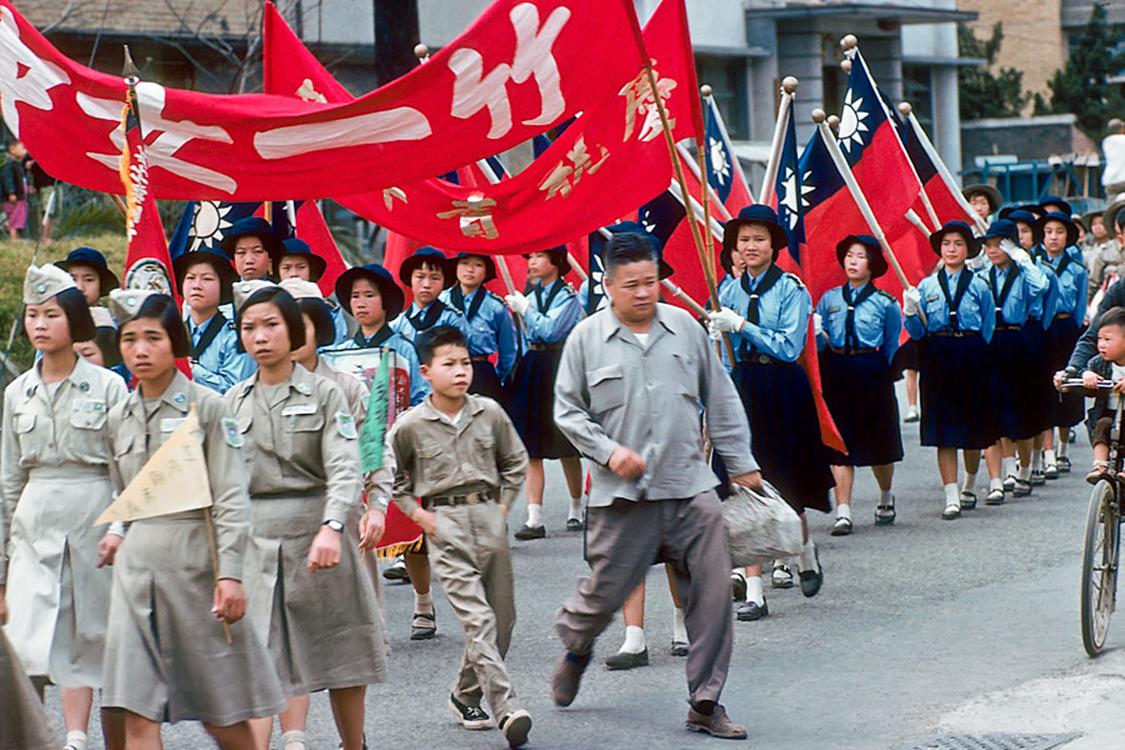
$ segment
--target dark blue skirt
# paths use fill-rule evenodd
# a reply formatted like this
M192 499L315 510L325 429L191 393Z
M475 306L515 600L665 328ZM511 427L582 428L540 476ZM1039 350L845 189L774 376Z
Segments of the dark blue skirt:
M1053 385L1054 366L1048 351L1048 334L1040 321L1029 320L1023 328L1028 359L1030 364L1025 377L1031 380L1033 394L1030 398L1030 403L1024 408L1030 413L1028 418L1033 420L1038 433L1053 426L1054 406L1058 394Z
M919 371L921 367L921 341L909 337L898 349L892 362L892 379L896 381L902 378L904 371L908 370Z
M496 372L494 365L486 357L472 357L473 376L469 389L470 393L491 398L496 401L507 411L508 409L507 396Z
M1074 318L1061 319L1056 317L1052 322L1046 333L1046 346L1051 373L1063 369L1067 364L1076 344L1082 333L1082 329ZM1054 391L1049 403L1050 417L1050 426L1058 426L1071 427L1083 421L1084 416L1084 395L1080 392L1064 394Z
M822 444L818 419L810 385L803 369L796 363L763 363L739 363L734 372L734 379L740 393L752 432L752 450L766 480L772 483L796 512L800 513L808 508L828 513L832 507L828 490L835 485L829 466L828 449Z
M901 461L904 456L900 430L898 407L893 384L891 367L882 352L847 355L824 350L819 353L820 368L824 398L847 447L847 455L828 448L832 465L849 466L877 466Z
M920 372L921 414L921 445L942 448L984 449L995 443L1000 436L996 415L993 371L989 346L978 332L957 336L927 335L922 344L922 366Z
M993 367L998 426L1001 436L1016 440L1031 438L1044 428L1043 390L1040 382L1042 374L1042 352L1034 349L1034 336L1028 332L1028 326L1013 329L997 329L990 344Z
M579 456L578 452L556 427L553 414L555 381L562 354L562 345L548 349L528 351L520 360L513 375L509 390L512 420L526 447L530 458L551 459Z

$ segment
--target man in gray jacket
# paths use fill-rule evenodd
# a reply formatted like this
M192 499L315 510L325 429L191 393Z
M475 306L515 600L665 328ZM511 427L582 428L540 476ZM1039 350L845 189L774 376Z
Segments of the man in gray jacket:
M700 422L701 406L712 443L738 485L761 487L761 476L750 450L750 430L737 393L703 328L685 311L659 303L658 258L650 244L638 233L619 233L610 240L604 252L605 290L612 304L578 324L566 342L556 383L555 424L594 465L587 520L586 558L591 570L557 614L555 626L567 651L555 671L552 684L554 702L565 707L574 700L594 642L653 563L671 563L686 607L685 621L690 643L687 666L690 707L686 726L690 730L731 739L746 739L746 729L731 723L719 701L726 680L732 648L732 624L727 533L715 488L718 482L705 457Z

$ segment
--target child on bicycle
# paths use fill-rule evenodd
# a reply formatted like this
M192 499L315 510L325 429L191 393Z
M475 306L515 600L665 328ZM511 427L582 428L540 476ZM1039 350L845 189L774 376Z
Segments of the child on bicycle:
M1110 470L1109 459L1110 436L1116 409L1125 390L1125 307L1113 307L1105 312L1098 322L1097 343L1098 354L1091 358L1082 377L1084 387L1093 390L1097 388L1099 380L1111 380L1115 384L1113 389L1098 391L1093 407L1088 411L1087 422L1093 448L1093 468L1085 478L1093 485Z

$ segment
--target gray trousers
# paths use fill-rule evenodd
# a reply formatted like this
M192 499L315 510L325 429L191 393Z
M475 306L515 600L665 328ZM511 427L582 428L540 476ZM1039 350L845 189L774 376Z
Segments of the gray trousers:
M732 648L732 627L730 570L731 566L726 532L716 492L711 491L683 500L637 501L617 499L609 507L590 507L587 512L586 556L592 575L580 578L576 592L565 602L556 616L556 629L566 649L576 654L586 653L654 563L665 562L672 566L685 609L685 623L690 642L686 670L691 701L718 701L727 677Z
M453 694L462 704L478 706L485 697L498 720L515 710L515 694L503 660L508 650L516 618L512 570L506 520L498 503L435 508L436 530L428 539L429 558L434 572L464 630L465 647Z

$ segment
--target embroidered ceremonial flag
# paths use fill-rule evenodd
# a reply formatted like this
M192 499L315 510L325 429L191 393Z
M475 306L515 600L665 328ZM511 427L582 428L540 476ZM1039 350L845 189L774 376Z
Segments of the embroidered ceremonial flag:
M94 522L95 527L115 521L126 522L211 507L212 498L203 448L203 435L193 406L180 425L145 463L141 470L129 484Z
M735 215L742 208L755 202L743 171L734 151L723 118L715 101L713 97L707 99L707 114L705 118L706 136L706 146L704 159L709 183L730 215Z
M220 245L225 234L238 220L252 216L261 210L261 202L190 201L185 204L184 210L169 242L170 258L174 260L184 253L205 250L222 253Z

